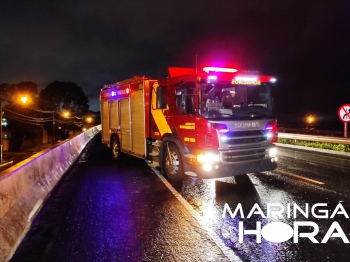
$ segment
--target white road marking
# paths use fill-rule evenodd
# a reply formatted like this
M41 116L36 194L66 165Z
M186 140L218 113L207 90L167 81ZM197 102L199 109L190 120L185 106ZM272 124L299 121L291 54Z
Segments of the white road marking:
M216 233L209 227L206 224L202 218L184 198L178 193L166 179L162 176L158 170L153 167L151 167L152 169L160 179L180 202L197 221L200 225L208 234L223 253L230 261L237 262L242 262L242 261L233 251L233 250L226 246L224 243Z
M310 182L320 185L326 184L325 183L315 180L311 179L298 175L285 171L284 171L280 169L276 169L275 171L276 171L283 174L291 176L297 178Z

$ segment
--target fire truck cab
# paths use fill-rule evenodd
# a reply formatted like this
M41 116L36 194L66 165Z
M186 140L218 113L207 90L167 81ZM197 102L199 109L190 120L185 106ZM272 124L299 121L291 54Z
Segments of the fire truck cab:
M189 68L169 68L169 77L157 80L145 77L136 77L102 87L100 96L101 106L102 142L111 148L113 157L118 160L123 153L142 158L159 166L163 175L167 176L170 181L180 181L186 175L204 178L217 178L272 170L277 167L277 159L275 143L277 139L277 123L275 118L271 87L275 85L276 79L271 76L265 76L252 72L241 71L231 68L206 67L199 71Z

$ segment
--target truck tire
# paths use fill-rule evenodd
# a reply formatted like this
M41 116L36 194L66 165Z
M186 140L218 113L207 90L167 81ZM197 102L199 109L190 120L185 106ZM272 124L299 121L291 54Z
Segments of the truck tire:
M120 145L119 140L117 136L114 136L112 140L112 144L111 147L112 151L112 155L113 159L118 160L120 160L122 154L120 150Z
M170 181L174 182L178 182L182 180L184 175L183 163L183 159L179 150L175 144L173 143L167 143L165 146L164 155L163 159L164 159L163 165L165 172L166 175Z

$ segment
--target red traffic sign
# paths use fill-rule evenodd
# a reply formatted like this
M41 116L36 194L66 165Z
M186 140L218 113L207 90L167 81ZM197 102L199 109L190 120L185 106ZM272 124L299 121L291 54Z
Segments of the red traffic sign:
M338 113L339 118L342 122L346 123L350 122L350 104L345 104L343 105L339 108Z

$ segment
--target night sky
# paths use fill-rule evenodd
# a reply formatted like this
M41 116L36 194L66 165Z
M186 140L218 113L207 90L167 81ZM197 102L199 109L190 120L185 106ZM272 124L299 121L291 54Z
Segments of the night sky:
M350 102L350 0L320 0L316 1L282 0L269 1L227 0L203 1L179 0L175 1L157 0L143 1L139 0L113 1L98 0L58 1L27 1L5 0L0 2L0 83L14 84L23 81L32 81L38 84L39 90L54 81L71 81L81 86L89 99L90 110L99 111L98 99L101 86L137 75L143 75L155 78L167 74L168 66L195 67L195 58L197 54L199 63L233 66L243 70L258 70L265 74L277 76L278 84L274 91L276 109L280 122L285 123L304 118L309 113L315 114L321 123L331 126L334 122L340 124L337 115L338 108L343 104Z

